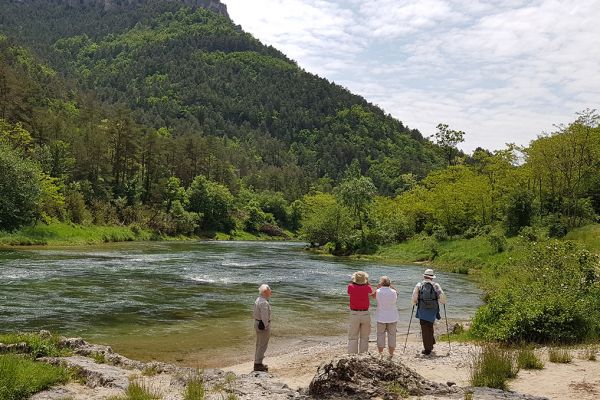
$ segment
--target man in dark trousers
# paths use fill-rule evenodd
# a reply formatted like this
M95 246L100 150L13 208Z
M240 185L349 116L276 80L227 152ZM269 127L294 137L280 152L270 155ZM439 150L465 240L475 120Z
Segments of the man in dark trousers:
M259 296L255 302L253 314L254 318L254 323L256 334L256 347L254 365L254 371L268 371L268 367L262 363L268 344L270 337L270 329L271 309L268 300L272 294L271 288L266 284L262 284L259 288Z
M441 287L437 282L432 282L435 277L433 269L426 269L423 275L423 281L417 283L413 291L412 298L413 305L417 305L416 317L420 320L421 331L424 350L421 353L428 356L432 351L435 343L434 332L434 321L441 318L439 312L440 311L439 304L446 304L446 297Z

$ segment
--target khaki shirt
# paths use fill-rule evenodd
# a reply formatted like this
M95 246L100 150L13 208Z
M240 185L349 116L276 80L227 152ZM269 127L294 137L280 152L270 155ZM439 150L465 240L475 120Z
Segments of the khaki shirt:
M255 320L262 320L265 326L265 329L269 329L270 325L271 314L271 310L270 305L267 299L260 295L255 302L253 315Z

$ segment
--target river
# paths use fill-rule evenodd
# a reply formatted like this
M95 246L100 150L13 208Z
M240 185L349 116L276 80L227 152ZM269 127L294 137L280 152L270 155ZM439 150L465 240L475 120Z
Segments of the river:
M380 275L389 275L399 292L400 329L407 329L411 310L410 293L423 272L423 267L385 264L319 256L305 252L303 244L282 242L202 242L159 242L110 244L90 247L13 250L0 250L0 331L34 331L45 329L67 336L80 336L90 341L111 345L118 352L132 358L143 360L155 359L201 367L211 367L251 359L253 337L251 312L259 284L265 282L272 286L273 342L292 344L303 338L337 338L345 334L347 314L346 286L353 271L360 269L367 271L375 284ZM447 310L449 321L469 319L481 303L481 292L466 275L438 272L436 280L441 283L449 299Z

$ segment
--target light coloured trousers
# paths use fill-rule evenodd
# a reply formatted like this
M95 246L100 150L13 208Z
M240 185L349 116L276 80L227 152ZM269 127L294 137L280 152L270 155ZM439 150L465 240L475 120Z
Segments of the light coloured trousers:
M371 323L369 311L351 311L350 316L348 339L348 353L363 353L368 351L368 344L371 327ZM359 344L359 339L360 341L360 347Z
M386 333L387 337L388 347L392 348L396 348L396 338L397 322L389 323L385 323L377 322L377 346L380 348L384 348L386 344Z
M263 330L259 330L258 327L259 322L255 320L256 342L256 347L254 363L257 364L263 364L264 355L267 349L268 344L270 337L270 328Z

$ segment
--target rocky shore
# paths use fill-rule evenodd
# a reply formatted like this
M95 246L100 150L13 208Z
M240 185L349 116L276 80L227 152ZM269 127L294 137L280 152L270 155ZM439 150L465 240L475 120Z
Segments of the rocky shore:
M386 400L402 398L437 399L462 399L467 398L489 400L498 399L521 400L540 400L546 398L492 389L461 387L452 382L440 383L425 378L399 360L391 360L372 355L337 356L320 365L308 388L291 388L274 374L261 372L236 373L215 369L200 371L190 368L158 362L145 363L129 359L112 351L109 346L91 344L79 338L61 339L60 346L72 350L69 356L40 358L39 361L57 365L64 365L75 371L78 379L65 385L57 386L33 396L31 400L62 400L67 399L96 400L122 395L134 381L166 400L183 400L186 384L192 379L201 377L206 388L206 399L234 399L247 400L270 399L278 400L289 399L377 399ZM23 346L10 350L27 350Z

